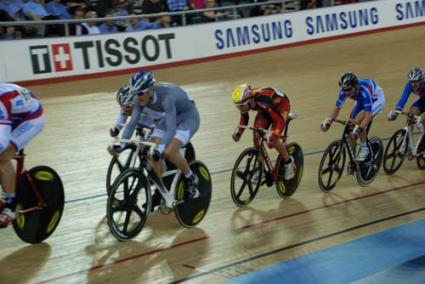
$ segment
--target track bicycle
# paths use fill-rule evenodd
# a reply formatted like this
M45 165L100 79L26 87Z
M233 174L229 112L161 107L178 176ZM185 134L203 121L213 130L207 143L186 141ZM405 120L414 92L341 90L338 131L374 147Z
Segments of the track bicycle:
M259 148L253 147L246 148L238 157L233 167L230 184L231 197L236 206L243 207L249 204L255 197L260 187L265 184L269 187L275 184L276 190L280 197L287 198L294 194L300 182L303 172L304 157L302 149L298 143L292 142L287 145L288 153L294 158L295 170L295 176L289 180L284 180L284 168L282 162L282 157L279 155L273 165L273 163L266 149L267 145L267 135L272 134L268 130L245 126L238 126L242 128L246 128L258 133L260 137ZM281 136L282 141L286 141L289 123L297 117L295 114L290 113L287 120L284 135Z
M416 144L413 131L413 125L417 122L421 120L421 117L407 112L397 111L396 112L407 117L406 123L404 127L396 131L391 137L385 149L383 167L386 174L389 175L394 174L401 166L406 156L410 160L416 159L418 169L425 170L425 141L424 134L421 134Z
M24 159L25 157L24 150L20 150L13 158L17 161L16 172L16 218L13 222L13 227L19 238L28 243L40 243L49 237L55 230L61 218L64 207L64 190L62 182L58 174L51 168L47 166L36 166L27 171L24 167Z
M109 193L113 182L118 176L121 173L126 169L131 168L135 168L139 167L142 159L141 152L137 151L137 148L135 144L126 144L126 146L120 151L118 155L113 156L108 166L106 177L106 190L108 195ZM180 151L189 163L190 162L196 159L195 151L191 142L188 142ZM136 127L136 140L140 139L140 141L147 141L149 133L145 129L147 128ZM164 158L164 162L167 169L175 169L175 166Z
M381 140L377 137L367 138L367 145L369 150L369 154L364 161L357 161L355 151L350 141L350 136L355 126L352 122L338 119L334 119L333 121L345 126L343 132L342 139L331 142L324 152L320 162L318 177L318 181L320 189L325 192L331 191L335 186L341 177L344 170L347 152L349 159L349 168L354 172L357 181L360 186L366 186L371 183L378 174L382 160L383 152L383 145ZM370 127L370 123L367 129L367 133Z
M161 197L159 211L163 214L168 214L174 212L179 223L184 227L189 228L197 225L205 216L209 207L211 198L212 186L211 176L209 171L205 164L200 161L194 160L189 163L192 172L198 176L199 180L198 190L200 194L197 198L192 198L188 190L189 189L187 180L179 169L169 169L163 173L161 178L157 176L155 172L149 164L149 159L152 155L153 150L156 145L155 143L137 140L126 140L122 139L118 142L136 146L136 152L140 158L140 165L136 168L131 168L126 169L116 178L111 187L107 202L107 215L108 225L112 234L119 240L127 240L136 236L143 228L152 209L152 196L157 190Z

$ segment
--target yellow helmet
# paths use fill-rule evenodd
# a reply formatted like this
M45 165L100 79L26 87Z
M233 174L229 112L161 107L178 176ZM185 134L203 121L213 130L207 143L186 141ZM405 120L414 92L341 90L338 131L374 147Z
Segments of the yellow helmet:
M233 102L236 104L241 104L245 102L248 99L249 95L250 86L247 84L241 84L236 87L233 92L232 95Z

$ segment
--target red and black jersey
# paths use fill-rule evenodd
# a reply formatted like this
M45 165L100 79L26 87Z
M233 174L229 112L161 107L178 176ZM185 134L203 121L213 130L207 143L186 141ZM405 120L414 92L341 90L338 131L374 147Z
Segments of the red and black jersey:
M267 124L272 126L272 131L275 132L276 131L281 133L285 127L285 123L282 113L290 111L290 103L288 97L284 93L277 89L269 87L255 90L253 94L250 99L254 99L254 104L250 105L252 109L258 112L257 116L256 121L261 117L262 120L267 120ZM247 125L249 121L249 114L247 113L245 114L241 114L240 125ZM243 128L241 128L239 133L243 133ZM263 126L264 122L260 124Z

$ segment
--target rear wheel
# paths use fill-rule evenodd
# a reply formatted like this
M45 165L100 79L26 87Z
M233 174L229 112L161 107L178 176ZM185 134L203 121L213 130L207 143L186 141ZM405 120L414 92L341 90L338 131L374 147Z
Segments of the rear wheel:
M53 233L60 221L64 207L64 191L62 182L58 174L52 168L45 166L37 166L28 171L31 181L29 181L26 175L22 175L17 185L17 203L16 210L18 213L17 217L13 223L13 227L18 236L24 241L30 243L38 243L44 241ZM41 195L45 204L44 208L40 210L36 210L25 213L19 214L19 211L21 211L37 206L38 200L31 187L32 182L36 189Z
M230 183L231 197L236 206L243 207L249 204L255 197L259 189L261 182L263 171L263 167L261 163L258 158L258 151L255 147L251 147L246 149L240 154L235 163L232 172Z
M304 160L303 152L299 144L293 142L288 145L288 151L290 155L294 158L295 168L295 175L292 179L288 180L283 180L284 174L284 168L282 164L279 166L279 177L276 183L276 189L279 196L283 198L287 198L294 194L299 184L302 177L303 172Z
M188 186L187 181L181 173L177 183L176 194L175 198L178 204L174 208L175 214L177 219L182 226L189 228L195 226L200 223L205 216L208 210L211 199L212 187L211 175L206 165L199 161L194 160L189 165L192 171L199 179L198 190L200 195L196 198L192 198L187 190Z
M319 168L318 180L320 189L325 192L331 191L339 180L343 172L345 164L346 156L345 146L343 140L336 140L331 143L327 148L324 153L321 160Z
M378 137L372 137L369 141L371 151L368 156L365 160L359 163L359 171L356 171L356 176L358 183L362 186L366 186L372 182L377 175L379 171L382 160L383 152L383 145L381 141Z

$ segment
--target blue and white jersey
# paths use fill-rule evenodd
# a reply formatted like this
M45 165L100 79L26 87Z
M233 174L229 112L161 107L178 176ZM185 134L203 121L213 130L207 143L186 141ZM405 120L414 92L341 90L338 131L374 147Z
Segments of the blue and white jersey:
M357 82L359 82L359 91L357 95L351 98L356 101L356 108L360 111L364 110L366 112L372 112L373 107L373 103L381 100L384 101L384 95L381 88L377 85L375 81L368 79L361 79ZM336 107L340 109L343 105L348 95L341 89L338 98L336 102Z
M425 83L423 82L421 88L420 86L419 90L414 90L411 83L409 82L408 81L405 85L402 95L401 95L400 99L396 105L395 109L400 110L402 110L407 102L411 93L419 97L417 98L425 101Z

